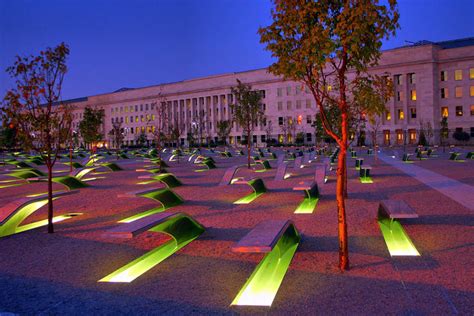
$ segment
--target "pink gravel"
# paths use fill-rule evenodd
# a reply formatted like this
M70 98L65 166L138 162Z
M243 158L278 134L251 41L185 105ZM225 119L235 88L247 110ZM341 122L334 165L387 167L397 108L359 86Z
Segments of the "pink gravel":
M315 164L298 170L287 169L296 175L284 181L275 182L276 161L272 161L273 170L261 173L255 173L245 169L238 170L237 176L263 178L269 191L247 205L233 205L234 201L252 191L245 185L217 186L226 168L246 161L245 157L215 158L218 169L194 173L195 166L186 162L171 163L169 170L186 185L174 189L186 202L169 210L188 213L207 228L206 233L130 284L96 283L99 279L160 244L167 238L150 231L130 240L119 240L103 236L106 230L116 225L117 220L157 206L154 201L144 198L116 198L118 193L162 186L156 183L139 186L135 169L148 164L140 161L124 164L126 170L104 174L105 178L90 182L91 186L54 202L56 213L81 212L85 214L56 225L56 234L48 235L43 228L0 239L0 312L64 314L114 314L119 313L152 314L158 313L197 314L257 313L294 314L467 314L474 310L473 275L472 261L473 257L474 225L473 214L463 206L379 160L364 155L364 164L372 165L373 184L362 184L358 181L353 159L348 158L349 174L349 197L347 207L351 270L341 274L337 269L337 225L334 172L322 189L323 194L313 214L293 214L303 197L302 193L291 189L300 181L314 179ZM228 306L263 255L232 253L229 248L259 222L267 219L292 219L302 235L302 241L271 308L235 308ZM415 209L421 218L404 222L404 227L422 256L409 258L390 258L376 220L377 207L380 199L403 199ZM456 163L440 158L416 163L423 167L471 185L474 177L474 161ZM28 194L47 191L44 183L33 183L22 186L0 189L0 198L3 204ZM32 221L44 218L46 210L41 210L27 219ZM62 164L56 169L65 169Z

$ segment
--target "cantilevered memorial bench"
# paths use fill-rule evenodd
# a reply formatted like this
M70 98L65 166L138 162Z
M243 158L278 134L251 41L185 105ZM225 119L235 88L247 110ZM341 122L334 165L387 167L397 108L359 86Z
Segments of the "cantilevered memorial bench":
M317 182L313 181L314 182L300 182L292 189L295 191L305 191L305 197L304 199L297 208L294 213L297 214L312 214L316 206L320 196Z
M264 193L267 192L266 186L261 178L255 178L248 180L244 179L240 179L234 182L234 184L245 184L249 185L252 189L254 192L234 202L234 204L248 204L250 203Z
M164 233L172 238L168 241L115 271L101 279L97 282L116 282L129 283L137 278L173 254L200 236L205 231L204 227L190 216L184 213L180 213L162 212L145 217L131 223L123 224L107 231L106 235L110 237L123 238L132 238L146 231Z
M414 155L410 153L404 153L403 158L402 156L402 161L407 162L412 162L411 159L411 157Z
M360 168L364 161L364 158L356 158L355 161L355 166L356 170L360 170Z
M256 164L262 166L262 169L256 169L253 171L258 172L264 172L269 170L272 169L272 168L268 160L255 160Z
M327 162L323 163L318 163L316 164L316 168L314 180L318 185L321 188L328 180L328 175L329 163Z
M64 186L69 190L73 190L88 187L88 185L83 181L93 180L97 178L85 179L84 178L87 174L93 171L99 167L95 166L93 167L87 167L79 169L75 169L73 173L70 175L55 177L52 178L52 182L60 184ZM40 177L28 179L31 181L47 181L47 177L42 176Z
M286 179L290 177L292 175L289 173L287 173L287 168L288 164L285 162L281 162L277 167L277 169L274 180L277 181L281 181Z
M41 194L43 195L33 197L21 198L3 205L0 209L0 238L44 226L48 224L48 220L47 219L23 225L20 224L29 216L44 206L48 204L48 194ZM81 213L67 213L53 217L53 222L58 222L83 214ZM66 192L57 192L53 193L53 200L57 199L68 194L76 193L78 191L70 191Z
M140 176L137 178L142 179L148 179L160 182L164 184L167 188L172 188L177 187L182 185L182 183L174 174L170 173L163 173L161 174L156 174Z
M466 159L474 159L474 152L467 152L466 157Z
M200 172L209 170L214 169L218 168L217 167L213 158L211 157L207 157L201 161L201 165L202 165L208 168L206 169L199 169L193 170L196 172Z
M135 191L131 192L123 193L117 195L118 198L125 198L142 197L151 199L161 204L161 207L148 210L126 218L119 221L121 223L129 223L154 214L162 212L167 209L181 204L185 201L182 198L170 189L164 188L166 189L152 189Z
M302 163L302 159L303 157L301 156L299 156L294 159L294 169L296 169L296 170L304 167L304 165Z
M387 247L391 256L418 256L420 255L418 251L402 226L399 220L402 219L418 218L418 214L403 200L382 200L379 205L378 212L378 222Z
M268 220L260 223L256 226L244 237L232 247L232 252L243 253L265 253L265 256L252 273L231 304L232 305L257 306L271 306L299 244L301 238L293 222L288 220Z
M365 184L368 183L373 183L370 173L372 169L372 167L368 165L361 165L360 168L359 172L359 176L360 182Z
M234 165L226 170L219 184L219 186L222 186L232 184L235 178L234 178L236 173L238 169L245 167L245 165Z
M462 154L459 152L451 152L450 155L449 160L460 162L464 162L464 160L460 160L459 157Z

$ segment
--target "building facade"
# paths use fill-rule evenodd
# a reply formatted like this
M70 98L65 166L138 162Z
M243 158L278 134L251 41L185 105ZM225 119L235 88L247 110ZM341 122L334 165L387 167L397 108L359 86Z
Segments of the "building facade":
M252 142L258 145L265 144L269 137L280 143L294 142L297 135L307 144L315 143L315 130L313 126L317 107L311 94L301 83L288 81L271 74L265 69L224 74L141 88L121 89L115 92L66 101L74 106L73 130L77 130L85 107L100 108L105 110L104 135L106 144L112 144L112 139L108 134L114 122L120 122L124 137L124 145L135 145L143 133L149 142L153 141L157 125L163 120L170 126L179 126L179 143L186 144L189 134L208 140L217 141L218 137L217 122L232 119L230 104L234 101L231 88L236 86L236 79L251 85L253 89L261 91L266 118L265 122L256 127ZM431 136L433 144L438 142L441 117L447 117L450 130L464 131L474 138L474 38L463 39L433 43L425 41L412 45L384 51L378 65L370 69L370 73L389 76L393 79L394 95L386 105L387 111L377 122L376 133L367 133L367 140L374 136L378 144L390 145L408 143L417 143L421 125L434 131ZM244 140L241 127L233 125L227 142L237 144ZM366 128L371 129L368 122Z

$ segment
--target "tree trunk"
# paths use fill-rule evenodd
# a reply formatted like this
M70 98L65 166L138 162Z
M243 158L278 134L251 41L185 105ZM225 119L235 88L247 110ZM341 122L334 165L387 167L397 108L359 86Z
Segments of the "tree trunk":
M70 160L70 172L71 174L73 170L71 169L73 169L72 162L72 142L70 145L70 158L69 156Z
M54 233L53 220L53 200L52 196L53 192L52 187L52 167L51 162L48 162L47 166L48 170L48 233Z
M344 198L347 199L348 197L347 180L348 182L347 169L347 156L344 156Z
M250 150L251 152L250 138L251 134L250 136L250 130L247 134L247 142L248 158L248 169L250 169L251 160L250 156L251 154Z

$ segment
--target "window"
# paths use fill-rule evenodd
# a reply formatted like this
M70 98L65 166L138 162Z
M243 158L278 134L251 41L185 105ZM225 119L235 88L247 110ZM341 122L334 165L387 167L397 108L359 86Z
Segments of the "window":
M312 116L311 115L307 115L306 119L307 123L307 124L311 124L312 122ZM470 106L473 107L474 107L474 106Z
M462 98L462 87L455 87L455 97L458 98Z
M287 96L291 95L291 86L288 86L286 89L286 94Z
M390 121L391 119L391 113L390 112L386 112L386 113L385 117L387 121Z
M282 88L277 88L277 96L280 97L282 96Z
M137 116L139 115L135 116L135 122L139 122L139 117Z
M416 82L416 75L415 73L411 73L407 76L409 76L409 83L411 84L415 84Z
M384 144L386 145L390 145L390 130L385 130L383 131L384 135Z
M401 85L402 83L402 75L398 74L394 76L396 86L397 85Z
M283 125L283 117L278 117L278 123L280 126Z
M474 137L474 127L471 127L470 130L470 136L473 137Z
M301 87L297 86L295 88L295 95L299 95L301 91Z
M415 129L410 129L408 130L409 134L409 143L412 144L416 144L416 142L417 134Z
M301 100L297 100L296 103L296 109L301 109Z
M401 91L397 91L397 101L402 101L403 99L403 92Z
M287 101L287 110L291 110L292 108L292 102L291 101Z
M411 90L411 99L412 101L416 101L417 97L416 92L416 90Z
M462 70L455 70L455 80L458 81L462 80Z
M127 117L129 116L125 117L125 123L129 123L129 117Z
M130 129L131 134L134 134L134 129L132 126Z
M410 117L413 119L417 118L416 117L416 108L410 108Z
M441 115L444 119L445 116L447 118L449 116L449 112L448 107L441 107Z
M283 102L278 102L277 105L278 110L280 110L281 111L283 107Z
M306 138L307 142L312 142L312 134L310 133L306 133Z
M448 90L447 88L443 88L440 90L441 94L441 99L445 99L448 98Z
M470 86L470 96L473 97L474 97L474 86Z
M399 129L396 130L397 144L399 144L399 145L404 143L404 139L403 130Z
M456 106L456 116L460 116L459 117L463 116L463 107L461 106Z
M262 98L262 99L266 98L266 92L265 90L261 90L259 91ZM232 98L229 98L229 101L232 102Z
M404 113L403 109L398 109L397 111L398 115L398 119L403 120L404 118Z
M474 105L471 105L470 108L470 115L473 116L474 116Z
M474 79L474 68L470 68L469 73L469 77L470 79Z
M443 81L447 81L448 79L448 72L446 71L441 71L440 74L440 80Z
M308 99L306 101L306 108L311 108L311 101L312 100Z
M140 104L140 111L143 111L143 104Z
M145 111L148 111L149 107L149 104L145 104Z
M133 110L133 106L129 106L129 110L132 114Z
M138 112L138 105L135 105L135 112Z

